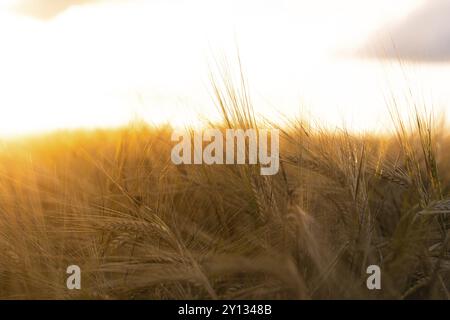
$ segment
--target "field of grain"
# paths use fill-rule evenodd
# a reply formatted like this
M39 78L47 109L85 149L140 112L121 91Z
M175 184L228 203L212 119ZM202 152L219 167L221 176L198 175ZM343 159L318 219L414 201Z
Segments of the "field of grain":
M450 299L450 246L449 242L450 184L450 141L446 127L436 125L432 118L415 111L410 120L404 121L393 112L396 133L382 135L356 134L344 129L339 130L321 129L303 120L293 120L280 129L280 171L274 176L261 176L257 165L174 165L170 158L172 129L168 126L153 127L137 122L121 129L58 132L28 138L2 141L0 149L0 298L9 299L351 299ZM216 90L216 102L225 116L221 128L247 128L259 126L252 117L252 108L246 93L230 90ZM379 265L382 272L382 290L368 290L366 267L373 264ZM81 290L68 290L66 268L74 264L80 266L82 274Z

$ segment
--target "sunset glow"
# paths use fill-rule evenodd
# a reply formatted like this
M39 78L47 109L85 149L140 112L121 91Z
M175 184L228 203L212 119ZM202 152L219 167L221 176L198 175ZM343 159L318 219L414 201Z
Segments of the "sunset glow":
M110 300L97 314L130 315L140 307L148 313L183 319L213 319L231 316L275 318L303 317L304 309L338 311L339 301L450 300L450 283L450 0L0 0L0 300L46 301L44 308L63 317L65 313L47 302L81 300L71 311L95 316L95 300ZM336 301L331 308L322 308L313 302ZM14 313L30 309L7 302ZM416 314L415 303L402 306ZM346 301L343 310L347 316L350 309Z
M395 1L346 0L342 1L248 1L244 3L237 1L79 1L80 5L35 8L24 1L3 1L0 10L0 134L6 135L75 127L118 126L137 116L153 123L169 122L175 125L200 122L202 117L214 118L216 111L209 93L208 64L224 54L233 61L238 46L257 112L272 117L298 115L300 109L331 125L346 123L352 128L381 129L386 126L387 115L384 100L387 91L400 96L405 92L404 70L394 61L384 62L380 59L362 59L353 53L366 45L375 33L396 21L400 21L422 5L424 1L403 0ZM450 97L444 83L449 83L450 75L447 63L407 65L408 85L416 85L437 105L448 103Z

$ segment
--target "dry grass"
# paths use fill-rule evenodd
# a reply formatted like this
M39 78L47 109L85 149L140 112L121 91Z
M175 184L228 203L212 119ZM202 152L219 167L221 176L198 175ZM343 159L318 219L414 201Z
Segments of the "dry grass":
M56 133L48 136L3 143L0 154L0 298L89 299L211 299L260 298L264 299L403 298L448 299L450 295L449 195L450 181L450 141L444 129L436 129L428 119L419 115L411 127L393 114L398 129L396 136L355 135L344 130L332 132L309 127L306 122L296 121L281 129L280 172L274 176L260 176L257 166L174 166L170 159L170 127L152 128L138 122L124 129ZM224 115L224 127L246 128L256 126L245 84L238 91L231 83L216 82L215 94ZM382 290L369 291L366 287L366 267L371 264L379 264L382 271ZM66 266L78 264L82 271L82 291L66 289Z

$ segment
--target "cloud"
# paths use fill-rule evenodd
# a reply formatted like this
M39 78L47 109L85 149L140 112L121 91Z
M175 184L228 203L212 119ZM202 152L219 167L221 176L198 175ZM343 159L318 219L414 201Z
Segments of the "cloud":
M450 61L450 0L437 0L429 1L427 0L417 9L400 21L383 29L374 36L370 40L359 53L362 55L376 58L399 59L414 61L431 62L446 62Z
M99 0L20 0L16 6L14 7L15 11L38 19L47 20L51 19L73 6L87 4L96 2Z

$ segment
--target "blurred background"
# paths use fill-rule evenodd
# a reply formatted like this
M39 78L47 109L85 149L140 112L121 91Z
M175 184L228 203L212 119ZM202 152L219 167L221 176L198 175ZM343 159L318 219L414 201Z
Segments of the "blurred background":
M401 109L411 105L411 100L443 112L450 106L448 84L450 80L450 0L338 0L263 1L207 0L148 0L2 0L0 6L0 136L7 136L47 131L64 128L120 126L137 117L156 124L168 122L174 125L200 124L205 117L212 119L218 116L211 97L209 72L227 56L231 70L236 67L237 48L256 110L261 116L279 120L307 114L324 126L346 126L354 130L382 131L388 129L390 121L386 106L394 95Z

